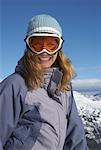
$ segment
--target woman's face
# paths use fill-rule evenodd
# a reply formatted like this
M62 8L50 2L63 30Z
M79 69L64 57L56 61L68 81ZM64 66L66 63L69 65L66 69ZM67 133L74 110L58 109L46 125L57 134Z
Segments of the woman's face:
M40 63L42 68L44 69L49 68L52 66L55 61L57 57L57 53L53 54L55 55L50 55L46 52L41 53L43 54L38 55L39 63Z
M38 54L37 53L38 61L41 65L41 66L43 69L48 68L50 68L53 64L55 61L57 57L57 52L53 53L55 54L50 54L47 52L54 52L57 48L59 45L59 39L57 37L53 37L47 36L46 37L42 36L40 38L40 36L38 37L34 37L30 38L29 43L30 46L33 52L40 52L42 53ZM45 51L42 50L45 49Z

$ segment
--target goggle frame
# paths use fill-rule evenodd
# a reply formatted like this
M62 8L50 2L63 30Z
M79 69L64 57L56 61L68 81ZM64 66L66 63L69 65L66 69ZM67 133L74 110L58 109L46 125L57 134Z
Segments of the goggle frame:
M62 37L58 36L57 34L43 33L35 33L31 35L27 37L26 37L25 41L29 48L32 52L39 55L40 54L44 52L46 52L50 55L53 55L54 54L61 49L63 42L63 41ZM31 37L35 37L36 36L48 36L60 38L58 39L60 40L58 48L52 52L50 52L46 49L42 49L42 50L38 52L39 51L32 50L32 49L29 44L29 40Z

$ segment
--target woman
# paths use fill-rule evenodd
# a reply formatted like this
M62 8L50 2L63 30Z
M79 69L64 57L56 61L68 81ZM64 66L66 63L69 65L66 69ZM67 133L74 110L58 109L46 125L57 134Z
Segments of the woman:
M27 34L25 39L26 45L26 49L24 55L20 60L17 65L14 73L1 82L0 87L0 137L1 149L8 150L87 150L86 140L82 123L77 111L72 92L71 84L71 80L73 76L73 69L70 60L64 56L62 49L63 40L62 37L62 31L60 26L56 19L48 15L43 14L32 17L29 23Z

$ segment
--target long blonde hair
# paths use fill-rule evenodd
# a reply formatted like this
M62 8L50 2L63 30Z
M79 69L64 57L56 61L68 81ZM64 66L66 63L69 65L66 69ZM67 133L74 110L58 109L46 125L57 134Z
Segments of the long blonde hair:
M25 50L24 56L22 60L22 64L24 69L24 76L25 82L27 86L30 90L36 89L41 86L43 77L43 71L40 64L38 63L38 59L36 54L32 53L29 49ZM59 52L58 50L58 54L56 60L52 66L53 67L58 67L60 71L61 70L63 74L60 85L60 90L63 91L69 90L69 85L74 73L72 65L70 59L65 57L64 53L61 49Z

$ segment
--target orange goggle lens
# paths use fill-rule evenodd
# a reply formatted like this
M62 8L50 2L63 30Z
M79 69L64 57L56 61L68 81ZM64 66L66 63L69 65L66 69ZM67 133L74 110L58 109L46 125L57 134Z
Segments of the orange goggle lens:
M58 48L60 44L60 39L58 37L46 36L48 37L42 36L32 36L34 37L30 37L28 41L28 45L31 49L31 50L35 52L39 52L43 50L43 49L47 49L47 51L52 52L56 51Z

